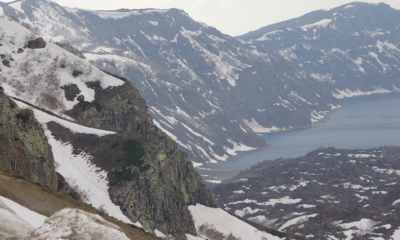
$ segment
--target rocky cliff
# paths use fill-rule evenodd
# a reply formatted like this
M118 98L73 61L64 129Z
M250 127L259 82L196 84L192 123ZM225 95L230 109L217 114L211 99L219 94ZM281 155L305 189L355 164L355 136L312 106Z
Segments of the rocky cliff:
M141 97L137 89L132 83L128 82L121 86L103 90L97 82L87 82L88 86L95 90L96 99L92 102L82 101L66 114L76 119L78 123L90 127L105 129L118 132L114 135L99 137L81 134L73 134L67 129L54 123L48 123L49 128L58 140L72 143L75 149L83 149L93 156L92 162L108 172L110 183L109 192L113 200L133 222L139 221L148 230L155 229L174 235L187 232L195 235L195 229L187 206L198 203L208 206L216 207L216 203L211 193L202 181L201 177L194 169L192 163L188 161L186 153L179 150L176 143L153 123L152 117L148 114L145 100Z
M4 170L12 172L21 176L35 183L46 186L59 193L65 196L70 196L78 200L80 199L79 195L73 191L63 177L55 171L55 166L52 149L48 142L41 125L35 118L33 112L28 109L20 109L17 104L4 93L4 89L0 86L0 167Z

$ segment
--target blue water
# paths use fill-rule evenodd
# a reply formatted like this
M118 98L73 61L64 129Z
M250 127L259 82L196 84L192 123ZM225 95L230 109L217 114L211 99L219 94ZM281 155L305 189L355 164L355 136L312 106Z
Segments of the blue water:
M225 162L219 163L213 166L213 170L226 171L238 171L247 169L258 162L266 160L270 160L282 157L286 158L304 155L311 151L316 150L319 146L352 149L365 149L388 145L395 145L400 146L400 93L392 93L388 94L379 94L368 96L362 96L341 100L340 103L343 107L332 114L327 122L321 123L311 127L282 132L264 134L263 138L273 146L267 149L248 152Z

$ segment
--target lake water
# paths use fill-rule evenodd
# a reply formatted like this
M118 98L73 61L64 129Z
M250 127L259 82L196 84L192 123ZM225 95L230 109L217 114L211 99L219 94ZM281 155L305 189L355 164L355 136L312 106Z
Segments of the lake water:
M248 152L225 162L212 165L213 170L224 171L232 171L236 172L247 169L258 162L266 160L270 160L282 157L286 158L304 155L311 151L315 150L321 146L350 149L365 149L388 145L395 145L400 146L400 93L390 93L356 97L341 100L340 103L343 107L331 115L327 122L321 123L311 127L282 132L264 134L263 138L273 146L267 149Z

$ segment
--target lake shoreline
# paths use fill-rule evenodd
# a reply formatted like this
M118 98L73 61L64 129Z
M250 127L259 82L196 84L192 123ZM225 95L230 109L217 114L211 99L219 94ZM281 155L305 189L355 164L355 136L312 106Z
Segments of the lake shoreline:
M229 157L226 161L212 164L205 164L200 168L203 170L216 172L221 171L236 173L249 168L256 163L268 160L272 160L280 157L289 158L300 156L317 149L321 146L351 149L367 149L387 145L400 145L400 139L396 136L400 136L400 106L400 92L391 92L393 93L367 95L341 99L340 102L341 107L331 111L320 121L314 125L284 130L262 134L263 139L272 146L268 148L252 150L238 153L236 156Z

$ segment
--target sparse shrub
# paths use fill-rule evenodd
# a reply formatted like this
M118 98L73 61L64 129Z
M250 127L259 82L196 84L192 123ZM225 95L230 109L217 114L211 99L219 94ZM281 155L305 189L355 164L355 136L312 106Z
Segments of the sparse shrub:
M18 20L17 16L9 16L9 20L13 21L17 23L20 23L19 18Z
M19 81L15 79L13 80L15 81L10 82L10 85L17 90L19 91L16 93L25 93L26 89L25 91L25 86Z
M51 95L46 93L42 93L39 98L37 102L42 105L43 105L49 108L50 109L54 110L58 109L61 105L59 101L55 97Z
M98 208L98 211L105 215L109 215L108 214L105 208L104 204L102 205Z
M78 193L82 200L82 201L87 202L89 201L89 192L87 189L86 191L81 188L75 181L67 180L69 181L67 181L71 188L77 193Z
M72 76L77 77L83 74L83 72L79 70L73 70Z
M0 40L3 40L5 36L5 32L1 29L0 30Z
M228 240L241 240L241 238L236 238L236 237L231 234L233 233L229 234L229 236L225 239ZM263 240L265 240L263 239L269 240L264 237L260 238Z
M64 57L58 60L59 67L60 66L62 68L66 68L67 64L67 62L65 58Z
M82 59L86 59L86 57L82 54L80 50L74 47L69 43L65 43L57 42L55 44L71 53L77 56Z
M32 115L32 111L29 109L21 109L21 112L16 115L17 120L18 119L22 119L23 122L27 122L30 118Z
M207 237L208 238L215 240L225 240L226 236L222 233L216 230L214 226L214 225L206 223L202 225L199 228L198 232L203 235Z

